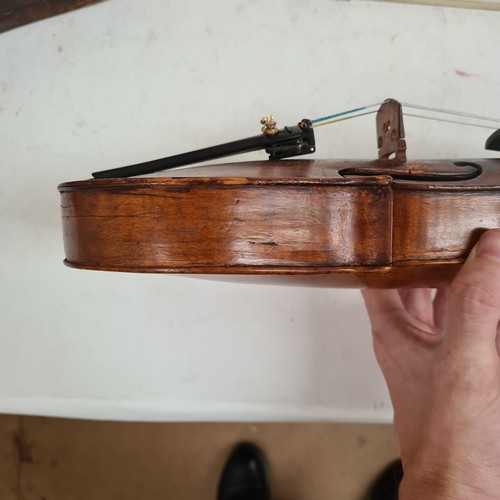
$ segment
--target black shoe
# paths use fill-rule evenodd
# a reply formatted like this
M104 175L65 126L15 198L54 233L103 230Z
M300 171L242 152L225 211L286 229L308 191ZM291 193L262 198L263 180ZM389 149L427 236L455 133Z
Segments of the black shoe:
M217 500L269 500L270 492L268 465L264 455L259 448L250 443L240 443L233 451L228 459L224 468L219 482Z
M389 464L376 479L370 491L369 500L398 500L399 496L398 494L399 486L403 477L403 470L401 460L397 460Z

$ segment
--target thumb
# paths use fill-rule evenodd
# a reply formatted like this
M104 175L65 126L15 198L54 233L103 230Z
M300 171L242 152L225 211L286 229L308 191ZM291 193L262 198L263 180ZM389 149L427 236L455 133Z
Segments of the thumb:
M463 352L469 352L472 356L479 355L488 355L492 352L496 352L496 340L497 328L500 318L500 228L484 233L450 286L449 303L445 329L445 339Z

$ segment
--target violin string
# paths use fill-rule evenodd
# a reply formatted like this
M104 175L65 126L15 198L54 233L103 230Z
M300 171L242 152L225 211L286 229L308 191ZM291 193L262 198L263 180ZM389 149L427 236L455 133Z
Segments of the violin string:
M373 111L369 111L351 116L345 116L338 118L333 119L320 123L314 123L314 120L313 122L313 126L314 128L338 122L352 119L361 116L372 114L377 112L377 110L371 110Z
M432 112L452 115L456 116L460 116L468 118L473 119L496 122L500 123L500 118L496 118L492 117L484 116L468 113L456 111L452 111L439 108L435 108L422 106L406 103L401 103L402 106L410 108L415 109Z
M333 119L346 115L366 110L366 109L381 105L381 103L372 104L356 108L338 113L319 118L312 120L311 121L314 127L318 123L325 121L327 121L330 123L334 123Z
M338 122L364 115L371 114L378 110L361 113L358 112L367 110L367 109L380 106L383 103L376 103L369 105L360 107L334 114L312 120L312 126L316 127ZM465 118L500 123L500 118L485 116L462 112L423 106L406 103L401 103L402 106L409 108L436 113L446 114L456 116L460 116ZM406 113L403 113L407 116L412 116L439 121L486 128L497 128L484 125L474 124L431 117Z
M404 116L407 116L419 118L443 122L455 124L470 126L481 128L497 130L497 127L488 125L469 123L457 120L451 120L440 118L428 116L409 113L404 113Z

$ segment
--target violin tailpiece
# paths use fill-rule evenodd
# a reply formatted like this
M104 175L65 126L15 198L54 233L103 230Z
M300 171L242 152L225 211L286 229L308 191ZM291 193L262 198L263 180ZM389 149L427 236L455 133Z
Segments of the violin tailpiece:
M377 113L376 121L377 135L378 155L379 159L393 159L404 161L406 160L406 144L404 130L402 108L401 104L397 101L393 99L387 99L381 105Z

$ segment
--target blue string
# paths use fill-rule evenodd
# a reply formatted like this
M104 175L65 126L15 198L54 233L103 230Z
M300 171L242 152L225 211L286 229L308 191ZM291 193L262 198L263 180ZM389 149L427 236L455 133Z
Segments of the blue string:
M329 120L346 115L353 113L362 111L366 109L377 105L378 104L374 104L366 106L365 106L353 109L339 113L312 120L311 119L312 124L318 123L324 121Z
M402 106L437 113L452 114L450 115L462 116L468 118L489 121L496 122L500 122L499 118L488 117L467 113L447 110L438 108L434 108L416 105L405 103L401 103ZM334 114L320 118L315 119L311 121L313 125L319 123L362 111L380 105L381 103L374 104L365 106ZM438 121L447 121L441 119L416 115L408 115L411 116L416 116L424 118L434 119ZM468 123L462 123L466 125Z

